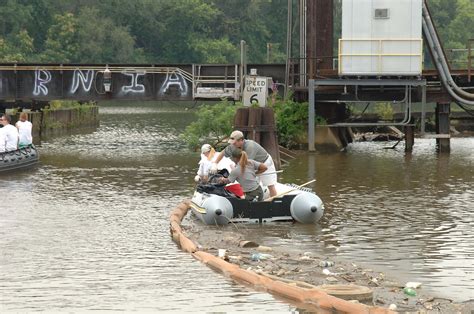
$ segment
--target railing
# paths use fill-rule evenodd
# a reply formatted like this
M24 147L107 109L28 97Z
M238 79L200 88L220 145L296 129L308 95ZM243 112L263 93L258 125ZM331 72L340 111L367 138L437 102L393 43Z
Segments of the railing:
M404 38L396 39L382 38L378 39L366 38L359 38L355 39L339 39L339 55L338 53L339 64L338 71L339 75L365 74L369 75L408 74L421 74L423 58L423 43L422 39L414 38ZM395 58L414 58L416 63L413 67L411 62L403 64L410 65L404 68L400 68L400 62L396 62ZM346 59L352 60L350 69L346 69ZM375 60L376 67L372 67ZM353 59L359 59L355 63ZM394 43L398 44L396 46L392 45ZM405 47L401 46L405 43ZM352 68L355 64L356 68Z
M193 95L193 99L200 98L211 99L230 98L235 100L240 99L240 86L238 70L238 65L228 65L224 66L224 73L216 73L218 68L222 67L222 65L201 65L193 64L192 71Z

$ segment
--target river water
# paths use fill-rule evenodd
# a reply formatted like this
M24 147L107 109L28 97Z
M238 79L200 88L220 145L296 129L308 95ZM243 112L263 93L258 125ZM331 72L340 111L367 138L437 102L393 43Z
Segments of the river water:
M3 198L0 209L0 312L35 311L128 310L182 312L217 312L256 311L290 312L296 309L265 293L255 292L232 282L179 250L170 237L168 215L173 207L192 194L194 173L197 169L198 154L188 151L177 137L196 116L184 109L171 109L149 104L134 105L105 105L100 108L100 127L92 132L43 140L40 146L41 164L33 170L0 177L0 194ZM421 281L424 288L436 295L462 301L473 298L474 247L471 243L474 238L473 223L474 193L473 188L474 138L452 139L452 152L448 155L435 154L434 140L416 140L413 155L404 155L402 146L396 150L383 150L384 143L360 143L350 146L347 151L332 154L302 153L286 167L280 177L282 182L303 183L317 177L313 187L326 204L326 214L318 225L285 224L254 226L254 235L267 245L283 245L351 261L384 272L400 281Z

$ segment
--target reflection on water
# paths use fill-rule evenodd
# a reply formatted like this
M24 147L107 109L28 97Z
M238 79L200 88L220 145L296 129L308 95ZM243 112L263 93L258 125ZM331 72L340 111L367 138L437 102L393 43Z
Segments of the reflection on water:
M168 216L171 208L192 194L194 173L197 169L198 153L189 152L178 140L179 135L195 116L185 111L168 110L151 105L101 107L101 123L96 132L53 139L41 143L41 165L32 171L0 177L0 195L4 196L0 212L0 311L69 310L124 310L193 312L216 311L267 311L288 312L294 309L266 294L250 291L217 274L178 249L170 238ZM451 155L436 155L434 140L417 140L413 154L405 155L402 147L397 150L384 150L385 143L362 143L351 145L347 151L334 154L302 154L285 168L280 178L282 182L304 183L316 177L318 181L312 186L325 202L326 214L318 225L285 224L253 225L244 227L252 236L270 246L284 245L299 250L309 250L353 261L387 273L401 281L420 281L426 289L440 296L461 301L472 298L474 262L473 225L474 192L473 187L474 139L452 139Z
M335 154L305 154L292 163L281 177L286 181L306 181L315 176L318 180L314 187L325 203L325 215L317 228L302 226L290 231L288 239L282 238L277 234L273 240L275 244L296 244L302 249L313 250L359 263L384 272L403 283L407 281L421 281L426 289L437 295L460 301L472 299L474 294L474 248L472 244L474 237L473 221L474 193L473 185L474 181L474 139L470 138L451 139L452 154L436 154L434 140L417 140L413 154L404 155L403 147L399 150L384 150L385 143L358 143L350 146L347 151Z
M138 108L122 106L101 108L101 126L93 133L69 136L43 141L40 148L41 165L34 170L0 177L0 194L3 198L0 214L0 311L30 311L121 310L193 312L218 311L266 311L289 312L292 308L267 294L249 291L214 272L178 249L169 236L169 211L178 203L192 194L192 176L199 156L187 151L177 137L193 119L193 114L168 110L149 105Z

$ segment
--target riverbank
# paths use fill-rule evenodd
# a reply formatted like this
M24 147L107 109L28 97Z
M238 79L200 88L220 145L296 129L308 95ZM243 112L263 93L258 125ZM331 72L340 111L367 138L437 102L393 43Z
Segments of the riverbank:
M53 136L58 136L85 129L96 129L99 125L99 108L96 104L90 103L83 104L73 103L73 104L64 108L52 105L51 107L45 108L41 111L24 111L28 114L28 119L33 125L32 133L34 141L37 145L41 140ZM9 110L6 112L12 116L12 124L14 125L18 121L20 113L16 110Z
M254 271L274 279L309 288L313 286L319 287L323 285L354 285L368 287L373 291L372 300L367 301L355 292L352 299L359 299L364 304L393 309L403 313L463 313L470 314L474 308L474 302L456 303L448 299L431 295L425 292L422 286L416 290L416 296L410 296L404 293L403 289L406 283L397 281L396 278L389 278L383 273L358 266L356 260L350 263L336 259L332 256L319 255L314 252L305 252L289 247L269 247L262 243L248 240L253 238L250 230L243 225L231 225L224 227L206 226L190 217L182 227L187 236L198 246L200 250L217 256L219 248L226 250L225 259L243 269ZM322 267L323 263L330 266Z

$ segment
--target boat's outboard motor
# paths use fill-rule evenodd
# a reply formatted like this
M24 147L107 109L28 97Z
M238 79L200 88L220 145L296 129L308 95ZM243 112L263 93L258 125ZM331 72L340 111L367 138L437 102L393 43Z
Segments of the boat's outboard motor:
M212 195L203 201L202 207L206 210L206 213L203 213L201 217L204 221L204 223L211 225L213 224L224 225L228 224L233 217L233 209L232 205L229 200L224 197L216 195Z
M296 195L294 199L291 201L290 210L292 217L297 221L301 223L314 223L321 219L323 215L324 211L324 206L320 198L316 195L312 193L308 192L303 192Z

